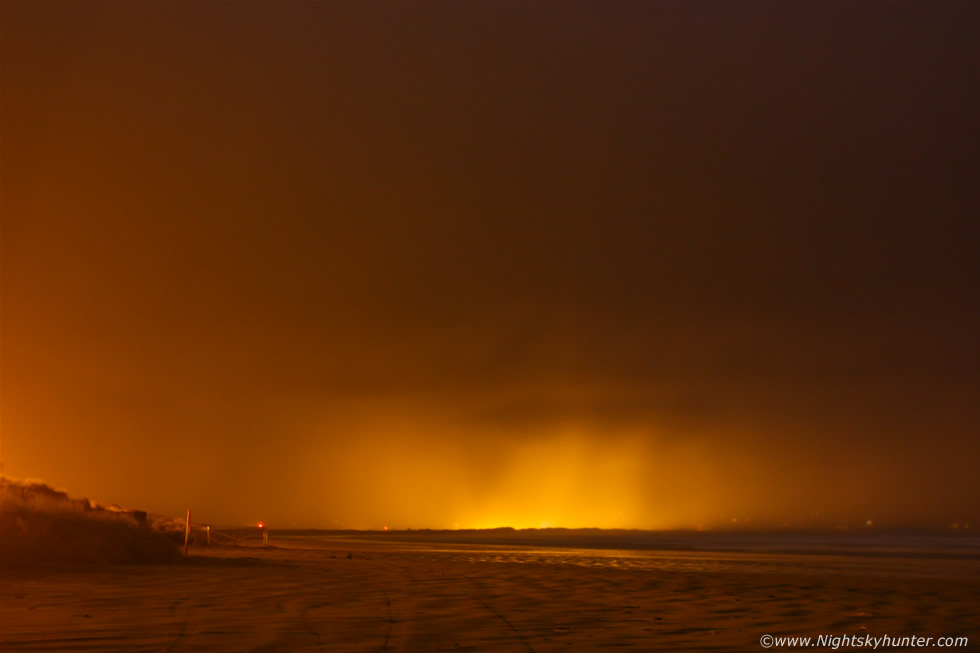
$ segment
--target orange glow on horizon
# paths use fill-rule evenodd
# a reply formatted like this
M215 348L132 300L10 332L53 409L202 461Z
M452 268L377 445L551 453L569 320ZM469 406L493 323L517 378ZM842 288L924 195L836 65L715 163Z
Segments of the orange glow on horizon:
M688 528L708 518L718 483L711 478L719 465L704 464L704 448L685 442L684 447L656 437L648 432L582 423L556 424L550 428L503 433L469 428L468 442L493 443L492 447L466 447L447 435L466 427L405 409L381 415L371 406L359 406L349 418L335 406L330 415L331 431L338 422L357 435L345 447L331 446L310 460L329 460L334 473L324 477L325 487L309 488L331 503L329 516L339 527L359 529L426 529L553 528L662 529ZM339 496L357 499L357 506L332 501ZM669 467L657 462L670 459Z

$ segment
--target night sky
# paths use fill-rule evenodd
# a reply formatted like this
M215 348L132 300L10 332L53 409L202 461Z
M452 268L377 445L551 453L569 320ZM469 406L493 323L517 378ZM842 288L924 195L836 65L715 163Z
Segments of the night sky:
M731 2L102 3L5 2L2 7L2 350L2 462L5 475L43 479L72 493L176 516L190 506L202 521L330 528L540 526L673 528L870 527L980 525L980 7L971 3Z

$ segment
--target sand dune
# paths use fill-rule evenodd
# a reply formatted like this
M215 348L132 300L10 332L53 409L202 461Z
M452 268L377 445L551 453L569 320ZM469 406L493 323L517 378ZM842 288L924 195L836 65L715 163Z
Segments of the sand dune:
M5 570L42 565L75 565L108 562L120 563L173 561L179 558L177 546L183 537L183 527L173 520L137 511L125 511L116 506L100 504L84 499L73 498L42 483L14 481L0 476L0 567Z
M371 651L560 651L614 648L625 650L758 650L761 634L965 635L980 643L980 560L966 559L738 553L594 551L427 543L410 544L333 538L298 537L274 540L278 548L251 550L193 548L191 558L178 565L111 565L67 572L24 571L5 574L0 595L0 646L5 651L113 650L140 651Z

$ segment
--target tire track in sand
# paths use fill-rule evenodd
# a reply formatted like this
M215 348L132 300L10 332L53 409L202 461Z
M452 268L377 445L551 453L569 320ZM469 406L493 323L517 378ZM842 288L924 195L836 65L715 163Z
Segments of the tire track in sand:
M519 630L507 619L505 615L494 608L478 596L487 594L486 593L480 583L475 579L471 578L470 583L476 589L476 593L473 598L481 605L498 618L517 636L530 653L536 653L530 643L520 630Z
M325 650L321 636L319 632L310 621L307 615L311 611L316 610L327 605L326 603L318 603L299 608L300 616L300 620L302 627L313 635L316 642L317 648L321 653Z
M186 609L184 610L183 617L179 625L177 634L164 651L168 653L175 651L177 646L184 637L186 633L191 613L197 607L191 603L190 597L179 599L169 606L168 610L172 614L176 613L178 607L183 604L186 604Z
M388 617L387 621L388 623L388 627L384 642L379 650L386 650L388 647L392 631L393 623L392 610L390 598L385 590L380 590L385 599L387 607Z

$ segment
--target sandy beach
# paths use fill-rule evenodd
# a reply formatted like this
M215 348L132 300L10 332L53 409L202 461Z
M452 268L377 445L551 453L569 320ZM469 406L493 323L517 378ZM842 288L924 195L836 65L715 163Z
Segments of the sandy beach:
M765 552L753 541L747 550L687 551L627 550L518 546L458 541L414 541L410 538L271 537L269 549L193 548L186 562L166 565L107 565L88 568L6 571L0 590L0 647L5 651L123 650L128 651L550 651L615 649L626 650L760 650L761 635L866 635L967 636L972 649L980 640L980 561L973 546L960 551L887 551L878 547L856 552Z

